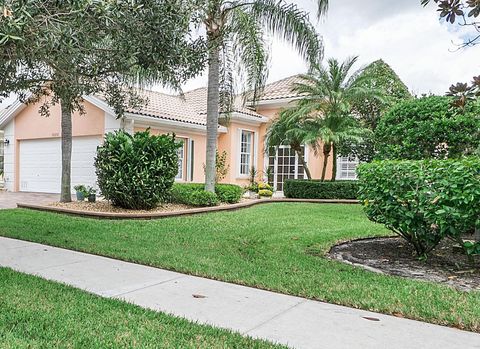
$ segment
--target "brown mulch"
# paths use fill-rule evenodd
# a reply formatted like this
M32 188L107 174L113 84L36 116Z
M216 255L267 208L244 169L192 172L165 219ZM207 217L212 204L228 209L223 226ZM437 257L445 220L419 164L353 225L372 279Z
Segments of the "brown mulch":
M475 257L473 263L468 259L459 246L450 240L446 239L431 253L426 261L420 261L416 256L412 247L401 238L375 238L369 239L357 240L337 245L330 250L329 254L331 258L361 266L373 271L398 276L446 284L462 291L480 290L480 256Z
M81 211L95 212L106 213L131 213L135 214L148 213L157 213L168 212L181 211L191 209L195 207L179 204L165 204L161 205L154 209L148 211L146 210L137 210L125 209L118 207L113 206L110 202L106 201L99 201L92 203L85 201L74 201L70 203L62 203L58 202L52 203L49 206L69 209Z

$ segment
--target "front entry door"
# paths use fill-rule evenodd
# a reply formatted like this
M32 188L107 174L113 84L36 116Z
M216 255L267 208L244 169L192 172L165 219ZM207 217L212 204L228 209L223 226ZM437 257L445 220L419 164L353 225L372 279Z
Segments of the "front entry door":
M299 162L297 154L288 146L280 146L276 148L275 153L269 156L269 172L272 174L269 179L269 184L273 187L275 191L283 192L284 183L288 179L305 179L304 167ZM302 146L302 151L305 159L305 147Z

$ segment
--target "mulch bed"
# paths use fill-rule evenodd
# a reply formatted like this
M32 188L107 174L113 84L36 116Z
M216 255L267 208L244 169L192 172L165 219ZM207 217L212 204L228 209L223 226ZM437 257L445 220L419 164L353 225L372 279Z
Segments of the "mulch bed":
M400 238L375 238L369 239L357 240L337 245L330 250L329 256L334 259L361 266L373 271L398 276L446 284L462 291L480 290L480 256L476 256L472 264L454 242L446 239L434 250L426 261L420 261L415 255L413 248Z
M85 201L75 201L68 203L53 202L49 206L76 210L86 212L118 213L157 213L170 212L181 211L189 209L193 209L195 207L179 204L174 204L170 203L161 205L151 210L135 210L125 209L118 207L113 206L110 202L106 201L99 201L92 203Z

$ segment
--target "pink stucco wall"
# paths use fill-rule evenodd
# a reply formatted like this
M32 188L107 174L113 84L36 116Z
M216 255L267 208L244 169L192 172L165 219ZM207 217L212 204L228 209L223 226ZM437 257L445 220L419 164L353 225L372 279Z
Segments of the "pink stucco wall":
M41 116L39 110L43 102L30 104L17 115L14 120L15 139L16 149L14 160L15 165L14 188L15 192L19 190L19 181L20 175L19 170L20 156L19 152L21 140L34 139L57 138L61 138L61 110L60 105L56 105L50 108L50 115L47 117ZM74 137L81 136L92 136L96 135L103 136L105 128L105 115L104 111L85 100L84 107L86 113L81 115L76 111L72 117L72 133Z

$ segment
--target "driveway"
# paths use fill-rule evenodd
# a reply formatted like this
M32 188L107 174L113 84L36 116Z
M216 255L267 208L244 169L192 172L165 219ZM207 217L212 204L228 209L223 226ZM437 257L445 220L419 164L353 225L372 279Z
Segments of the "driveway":
M51 203L59 200L59 194L30 193L20 192L8 192L0 191L0 209L16 208L18 203L38 204L39 205Z

